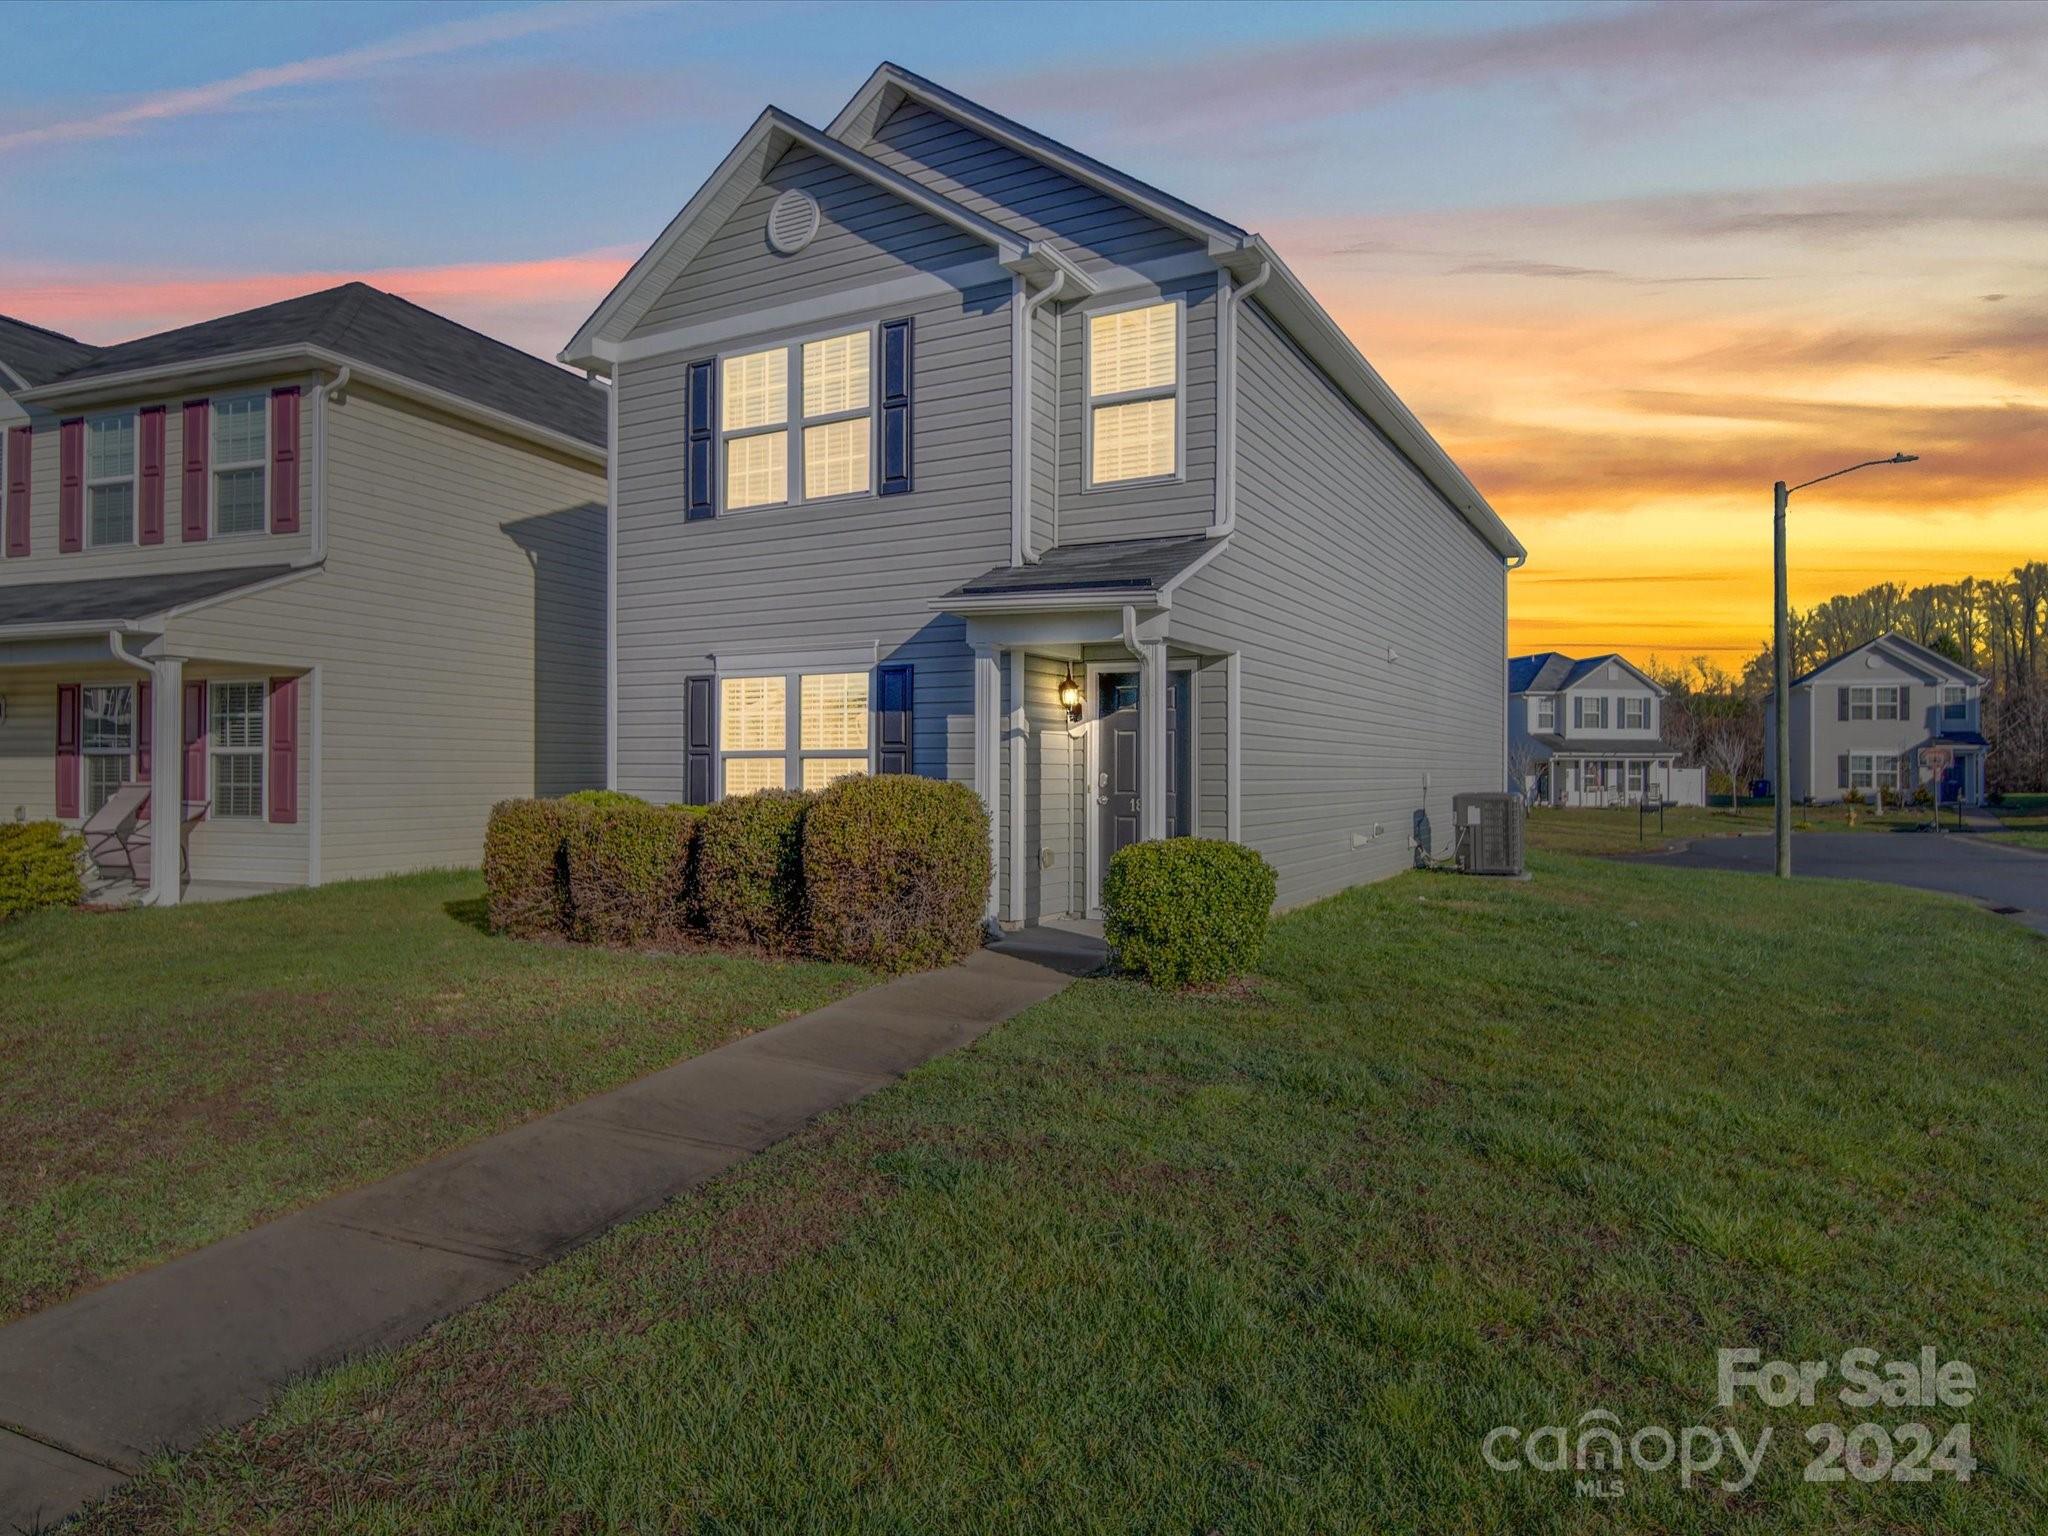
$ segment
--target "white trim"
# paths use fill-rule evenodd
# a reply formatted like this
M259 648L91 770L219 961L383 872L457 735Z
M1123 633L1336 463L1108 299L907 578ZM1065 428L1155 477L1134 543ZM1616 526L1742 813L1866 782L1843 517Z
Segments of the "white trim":
M1029 732L1028 715L1025 706L1025 651L1015 647L1007 652L1011 709L1006 731L1008 755L1010 838L1010 869L1009 890L1011 922L1021 925L1025 922L1025 865L1026 849L1025 774Z
M1240 695L1241 653L1233 651L1226 658L1226 835L1230 842L1242 841L1241 790L1242 756Z
M973 720L974 726L973 787L982 800L989 819L991 870L985 900L985 920L999 922L1000 906L999 893L1001 809L996 777L1000 746L1000 716L1001 688L1000 649L990 646L977 646L974 650L973 685Z
M1140 298L1103 306L1086 305L1080 309L1082 329L1081 388L1082 429L1080 490L1084 495L1119 492L1146 486L1184 483L1187 478L1187 381L1189 372L1187 346L1188 299L1184 293ZM1092 392L1092 330L1094 321L1112 315L1167 306L1174 308L1176 343L1175 377L1171 389L1157 387L1114 392L1098 397ZM1093 468L1094 421L1097 409L1171 398L1175 403L1174 469L1168 474L1097 482Z
M140 547L140 519L139 496L142 445L139 408L121 407L87 414L81 421L81 511L80 550L73 553L87 553L99 549L132 549ZM96 479L92 473L93 444L92 437L94 426L127 417L130 439L130 471L125 475L102 476ZM100 541L94 538L95 516L93 491L99 487L125 483L128 487L129 515L129 537L125 540ZM59 490L62 495L61 441L60 437Z
M322 883L323 796L324 783L323 762L324 749L322 669L317 665L307 669L309 724L307 738L310 757L308 764L309 785L306 823L308 840L306 885L318 888Z
M270 469L272 449L272 392L260 386L254 390L214 394L207 402L207 523L209 539L235 541L268 536L271 532ZM240 461L224 466L217 455L221 416L218 407L225 401L238 401L257 400L262 421L263 441L258 460ZM255 528L226 533L221 530L218 519L218 488L220 473L251 469L257 469L262 505L260 524Z
M719 418L714 433L718 516L741 515L789 508L871 499L879 495L879 321L859 323L722 351L712 359L717 379L715 399ZM804 349L809 345L842 337L865 334L868 351L868 403L864 409L830 412L814 417L804 416ZM866 415L869 447L867 485L863 490L826 496L809 496L805 470L805 435L809 428L859 419ZM779 350L785 353L785 414L782 422L729 430L723 424L727 400L723 365L730 358L771 354ZM731 482L726 448L736 439L771 436L779 433L785 437L785 500L732 507L728 504Z
M879 665L879 640L862 645L783 651L724 650L706 654L717 676L761 676L793 671L844 672Z
M607 387L606 524L605 608L605 787L616 791L619 787L618 546L619 514L618 481L618 386L614 383Z

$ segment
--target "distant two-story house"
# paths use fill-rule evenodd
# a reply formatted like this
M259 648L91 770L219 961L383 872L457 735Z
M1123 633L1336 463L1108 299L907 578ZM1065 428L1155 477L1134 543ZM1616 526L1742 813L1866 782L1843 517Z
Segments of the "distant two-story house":
M605 390L364 284L352 284L102 349L0 318L0 816L84 822L124 785L150 785L150 900L179 900L178 826L188 820L191 887L232 892L476 861L488 806L499 797L592 786L603 774Z
M1554 651L1513 658L1508 663L1512 763L1516 764L1519 787L1531 804L1572 807L1632 804L1646 800L1693 805L1704 804L1704 773L1681 764L1682 749L1663 738L1664 688L1617 654L1578 660Z
M1448 851L1451 795L1503 785L1505 572L1525 554L1508 529L1262 238L893 65L882 65L826 130L767 109L572 340L561 360L612 378L609 782L657 800L693 802L864 772L913 772L971 783L993 811L991 916L1014 924L1095 911L1107 859L1129 841L1187 833L1245 840L1277 866L1284 905L1406 868L1431 841Z
M1877 638L1830 660L1793 681L1790 690L1791 793L1794 801L1834 802L1855 790L1868 799L1910 798L1920 787L1933 788L1932 756L1941 756L1941 800L1981 804L1985 789L1981 702L1985 678L1959 663L1895 633ZM1766 771L1775 763L1775 720L1767 714Z

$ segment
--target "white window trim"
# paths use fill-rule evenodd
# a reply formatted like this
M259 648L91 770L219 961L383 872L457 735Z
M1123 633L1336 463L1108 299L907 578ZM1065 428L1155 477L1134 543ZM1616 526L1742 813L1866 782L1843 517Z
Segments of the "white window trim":
M1894 684L1849 685L1849 719L1853 722L1895 722L1903 719L1904 714L1900 701L1900 685ZM1868 714L1858 714L1858 694L1868 694ZM1890 714L1879 713L1882 701L1880 695L1889 694Z
M1556 733L1557 728L1557 701L1554 695L1539 696L1535 701L1534 730Z
M1942 720L1967 721L1970 701L1968 685L1941 685L1939 704ZM1948 695L1952 693L1956 696L1952 701ZM1952 715L1948 712L1952 707L1956 712Z
M717 353L713 365L718 388L716 454L717 507L719 515L748 515L807 505L828 505L877 496L879 476L879 322L872 320L811 331L792 339L771 339L726 348ZM869 399L866 409L803 417L803 348L808 344L854 334L867 335ZM804 429L859 418L865 414L869 423L868 488L832 496L807 496L804 480ZM785 418L781 423L729 430L724 428L724 365L727 359L778 350L787 353ZM728 505L727 443L733 439L771 434L783 432L786 442L786 500L734 508Z
M1905 754L1874 752L1850 752L1849 757L1849 790L1874 792L1879 787L1895 794L1900 793L1901 769ZM1880 762L1890 763L1889 782L1879 784L1877 767ZM1861 774L1863 782L1857 782Z
M83 818L90 818L99 808L88 808L86 803L90 793L90 774L82 769L86 758L119 758L124 764L120 783L135 782L136 760L140 723L136 713L139 703L134 686L129 684L85 683L81 685L79 698L80 720L78 747L81 764L80 813ZM129 695L129 745L119 752L88 747L85 740L86 695L93 692L119 692Z
M1624 730L1649 730L1650 703L1647 697L1630 695L1617 698L1618 713L1617 728ZM1641 718L1638 722L1631 719L1637 707L1641 713Z
M827 656L793 665L778 661L726 666L714 671L714 706L718 712L721 730L717 754L717 799L725 798L725 765L728 759L784 760L784 788L802 790L804 763L807 758L841 759L865 756L867 775L878 772L878 738L877 701L879 667L869 647L853 658ZM803 749L801 743L801 702L802 678L807 675L834 675L854 673L865 676L867 689L867 745L864 752L853 749ZM779 750L726 750L723 734L723 689L727 680L780 676L785 690L785 745Z
M217 397L210 404L207 427L208 449L208 525L210 538L235 540L261 538L269 534L271 513L269 502L272 418L269 395L265 394L239 394ZM258 399L263 429L263 445L260 458L253 463L241 461L231 464L220 463L216 457L218 406L225 401L238 401L251 398ZM219 478L223 470L258 468L262 502L262 523L257 529L225 533L220 528L218 518L218 494Z
M1082 336L1081 380L1082 394L1082 442L1081 487L1083 494L1116 492L1138 487L1184 483L1187 477L1187 297L1183 294L1160 294L1080 309ZM1094 396L1089 388L1092 377L1092 320L1108 315L1163 305L1173 305L1176 322L1176 375L1173 387L1133 390ZM1175 468L1172 474L1097 482L1093 474L1094 419L1097 407L1168 398L1175 399Z
M137 548L140 540L139 474L141 449L140 414L135 407L96 413L85 418L81 472L83 506L82 511L81 548L85 550ZM129 419L131 442L131 469L129 475L93 477L91 473L92 454L91 433L94 424L123 418ZM129 486L130 532L126 541L100 541L94 538L94 488L124 483Z
M225 677L206 680L206 759L208 818L224 820L236 824L267 823L270 790L268 757L271 734L272 693L267 678L245 677ZM254 686L258 691L260 724L258 746L254 748L221 748L214 743L216 691L225 686ZM257 810L249 815L225 812L214 790L218 783L217 757L251 755L258 757ZM188 785L187 798L192 798Z

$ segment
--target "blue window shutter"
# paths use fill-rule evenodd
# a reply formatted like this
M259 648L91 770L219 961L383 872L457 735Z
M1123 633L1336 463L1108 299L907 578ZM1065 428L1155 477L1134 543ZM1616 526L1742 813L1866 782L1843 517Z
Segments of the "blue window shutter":
M878 752L877 765L879 773L914 774L914 692L913 667L909 665L889 665L878 668L877 737Z
M685 679L686 702L685 719L685 802L694 805L709 805L715 798L717 750L716 735L716 679L710 675L693 675Z
M913 360L912 319L885 321L881 326L882 374L881 411L881 469L879 495L905 494L913 489L912 438L912 390Z
M689 364L687 395L687 520L708 519L716 516L715 467L716 445L716 407L715 360L705 360Z

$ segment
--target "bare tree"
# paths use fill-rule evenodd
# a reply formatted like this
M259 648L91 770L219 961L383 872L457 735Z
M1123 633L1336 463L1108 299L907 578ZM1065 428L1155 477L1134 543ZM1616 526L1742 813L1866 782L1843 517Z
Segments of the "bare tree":
M1509 750L1509 766L1511 777L1511 788L1518 790L1525 802L1534 801L1533 787L1535 776L1546 759L1535 743L1525 738L1514 743Z
M1739 812L1742 788L1741 774L1749 759L1750 749L1749 733L1741 719L1724 716L1705 722L1703 755L1709 771L1723 774L1728 778L1733 806ZM1774 786L1774 792L1784 793L1783 786Z

